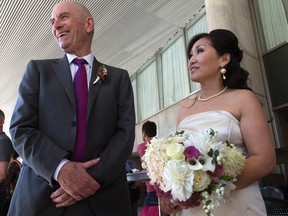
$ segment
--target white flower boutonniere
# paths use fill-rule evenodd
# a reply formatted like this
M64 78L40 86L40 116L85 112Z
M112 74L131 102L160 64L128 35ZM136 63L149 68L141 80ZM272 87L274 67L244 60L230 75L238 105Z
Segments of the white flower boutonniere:
M108 74L105 65L103 65L99 67L97 71L97 76L94 82L92 83L95 84L100 80L104 80Z

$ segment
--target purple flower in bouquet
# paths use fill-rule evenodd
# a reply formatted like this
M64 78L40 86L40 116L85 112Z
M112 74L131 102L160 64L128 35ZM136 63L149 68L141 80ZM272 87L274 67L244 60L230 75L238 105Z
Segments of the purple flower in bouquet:
M186 149L185 147L184 154L186 158L190 158L194 157L194 158L198 159L198 158L200 155L200 153L198 149L194 146L188 146Z

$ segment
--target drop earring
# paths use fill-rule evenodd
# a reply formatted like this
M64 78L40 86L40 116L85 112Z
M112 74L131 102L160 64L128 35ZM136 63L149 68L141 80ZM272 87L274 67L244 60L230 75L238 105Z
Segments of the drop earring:
M221 68L220 72L221 72L223 76L223 80L226 80L226 75L225 77L226 69L225 68Z

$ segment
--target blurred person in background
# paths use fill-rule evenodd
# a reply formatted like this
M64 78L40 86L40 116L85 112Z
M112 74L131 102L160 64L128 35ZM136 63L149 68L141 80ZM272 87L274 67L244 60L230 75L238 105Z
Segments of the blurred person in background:
M149 181L145 181L146 189L146 195L144 199L144 203L143 208L141 212L141 216L159 216L159 207L158 198L154 186L149 183ZM150 140L157 135L157 125L152 121L146 121L142 126L142 137L144 142L139 144L138 144L137 148L140 158L142 158L145 153L147 142L148 144Z
M0 212L4 211L1 209L3 208L7 208L3 206L3 205L6 199L7 187L7 186L6 182L5 182L8 171L8 167L10 160L12 154L14 150L10 139L5 133L3 130L5 119L5 115L3 111L1 109L0 111Z

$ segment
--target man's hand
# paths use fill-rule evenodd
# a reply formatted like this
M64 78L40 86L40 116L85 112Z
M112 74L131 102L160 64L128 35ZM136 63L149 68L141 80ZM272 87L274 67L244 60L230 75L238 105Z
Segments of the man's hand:
M132 189L139 189L143 186L144 182L140 181L136 181L134 182L133 182L132 186L129 187Z
M9 166L9 162L3 161L1 161L0 164L0 183L4 182L6 178L7 174L8 166Z
M72 205L76 202L86 198L93 194L100 188L100 184L90 176L86 170L89 168L94 166L98 164L101 158L97 158L83 163L77 162L67 162L61 169L58 175L58 182L61 187L53 193L51 195L52 200L56 203L56 207L60 207Z
M78 200L75 199L70 195L66 192L60 187L60 188L51 194L51 196L50 196L53 202L56 203L56 207L65 207L70 206L76 203Z

